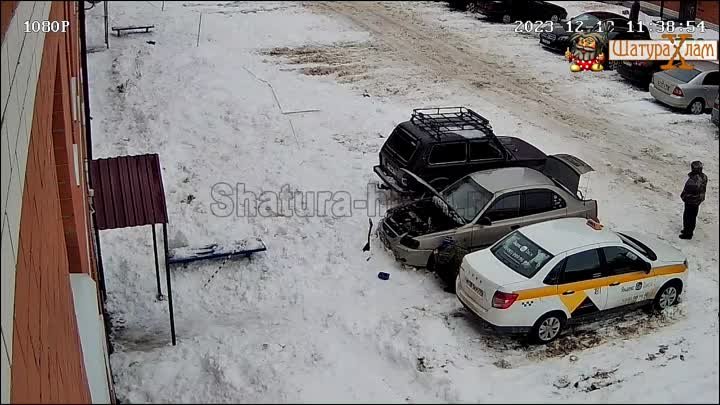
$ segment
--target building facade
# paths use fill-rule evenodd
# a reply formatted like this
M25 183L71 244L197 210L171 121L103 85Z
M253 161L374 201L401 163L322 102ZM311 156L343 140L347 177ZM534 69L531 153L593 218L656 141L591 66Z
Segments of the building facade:
M1 97L2 213L2 308L2 403L109 403L113 399L103 314L99 292L87 174L88 143L83 82L83 62L79 21L81 2L41 1L1 1L0 5L2 44L0 63L2 90ZM62 32L34 32L33 27L42 29L44 21L58 21L54 28L63 27L62 21L70 22Z
M665 1L655 0L653 1L640 1L641 10L652 15L658 15L661 13L666 18L677 19L681 21L705 21L707 28L718 30L718 24L720 24L720 3L716 0L671 0ZM628 6L633 2L622 2ZM701 37L701 34L696 34L695 37Z

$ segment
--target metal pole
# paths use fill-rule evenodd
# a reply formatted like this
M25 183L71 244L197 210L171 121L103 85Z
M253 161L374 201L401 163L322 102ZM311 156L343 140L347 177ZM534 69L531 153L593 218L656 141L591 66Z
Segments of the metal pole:
M663 18L664 4L664 0L661 0L660 9L660 19L662 22Z
M107 1L104 1L104 12L105 38L106 48L109 49L109 36L108 31L109 33L108 26L108 6Z
M200 13L198 29L197 40L196 47L200 46L199 45L200 34L202 18L202 12Z
M156 236L155 224L151 224L152 230L153 242L154 254L156 274L157 290L157 299L160 300L162 299L161 285L159 269L159 261Z
M162 4L161 11L164 11L164 5L165 1L162 1Z
M97 268L99 285L101 292L103 303L105 303L107 298L103 263L101 251L99 230L95 227L95 242L97 261ZM95 215L93 212L93 223L95 223Z
M168 248L167 227L166 223L163 223L163 239L165 258L165 268L167 284L168 299L170 318L172 345L175 346L176 342L175 328L173 307L172 296L171 283L171 279L168 260Z

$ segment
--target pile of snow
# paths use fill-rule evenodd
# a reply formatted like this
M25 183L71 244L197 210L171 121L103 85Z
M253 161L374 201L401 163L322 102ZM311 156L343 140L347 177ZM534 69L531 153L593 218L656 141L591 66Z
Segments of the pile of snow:
M171 346L166 302L154 300L156 291L152 243L147 228L106 231L101 235L115 350L111 359L118 397L124 402L283 402L628 401L718 401L718 166L713 128L708 118L680 115L648 100L649 96L615 79L613 72L582 76L570 74L567 62L539 48L536 39L512 33L512 27L485 23L468 14L452 12L441 2L367 4L368 12L352 13L353 4L332 4L347 12L342 19L320 6L286 2L163 2L110 3L110 25L156 24L155 32L110 38L110 50L89 54L94 157L159 152L170 218L169 231L173 246L261 236L269 248L251 258L193 264L172 269L177 345ZM498 133L521 137L549 153L574 153L597 169L590 191L599 201L600 217L608 226L645 231L669 240L690 258L690 283L681 305L657 317L638 313L581 327L548 347L526 347L519 339L493 334L465 310L431 273L401 267L374 237L370 253L361 252L367 236L368 216L378 219L387 205L372 203L377 153L394 125L408 118L412 107L465 104L489 118ZM678 197L690 160L704 160L710 183L694 241L677 240L681 209ZM221 183L270 201L254 216L244 215L244 197L219 216L213 192ZM462 58L456 45L483 56L483 64L471 67L512 78L503 83L482 83L483 77L464 77L465 66L434 63L433 58ZM287 212L284 204L308 197L309 193L332 192L325 216ZM93 8L88 20L92 38L102 38L102 7ZM374 210L338 202L348 194L354 200L369 199ZM593 133L576 132L573 127L608 120ZM435 37L449 40L449 47L422 48ZM551 112L557 97L574 110ZM377 279L378 271L392 273L389 281ZM402 42L407 34L424 40ZM588 6L572 1L565 8ZM406 32L401 23L418 29Z

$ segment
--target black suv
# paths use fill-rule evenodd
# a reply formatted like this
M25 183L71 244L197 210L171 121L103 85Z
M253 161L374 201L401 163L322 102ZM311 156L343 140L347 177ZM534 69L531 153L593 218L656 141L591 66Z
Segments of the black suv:
M465 175L480 170L513 166L521 166L542 170L547 157L544 153L525 141L514 137L499 137L495 135L488 120L470 109L463 107L443 107L428 109L414 109L410 120L399 124L386 141L379 154L379 164L373 169L385 184L380 188L390 188L401 193L414 193L423 191L420 184L410 179L400 168L406 169L439 190Z
M475 10L486 16L489 20L500 21L507 24L517 20L525 21L530 20L552 21L555 22L567 18L567 11L561 6L544 1L530 0L506 0L502 1L474 1L473 4Z

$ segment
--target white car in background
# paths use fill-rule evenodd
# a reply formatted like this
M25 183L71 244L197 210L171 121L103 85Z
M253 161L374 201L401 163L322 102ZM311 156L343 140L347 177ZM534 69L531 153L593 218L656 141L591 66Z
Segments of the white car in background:
M548 343L556 338L568 321L575 321L610 310L627 309L650 304L660 310L676 304L687 282L687 260L679 250L656 238L632 232L614 232L593 221L579 218L563 218L524 227L512 232L489 248L469 254L464 257L456 283L456 294L464 306L500 331L528 333L532 341L539 343Z
M720 71L717 63L705 61L692 61L693 69L687 70L679 68L661 71L655 73L649 86L649 90L652 96L660 102L671 107L683 109L692 114L701 114L712 107L713 102L718 95L718 85L720 85Z

